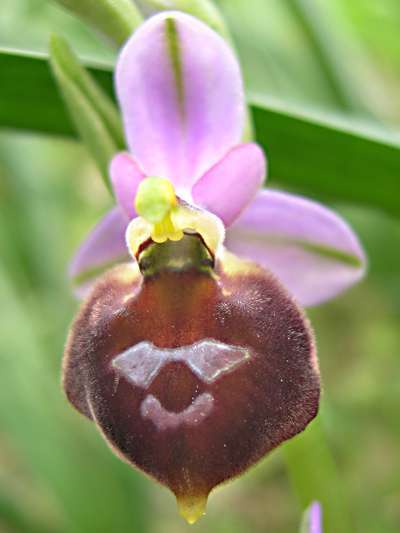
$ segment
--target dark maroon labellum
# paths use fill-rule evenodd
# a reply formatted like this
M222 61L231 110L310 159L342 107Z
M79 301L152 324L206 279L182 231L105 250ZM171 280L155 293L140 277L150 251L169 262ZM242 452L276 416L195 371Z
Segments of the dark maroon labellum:
M148 268L157 253L149 252L141 274L134 264L124 264L106 273L83 305L71 331L64 359L64 386L69 399L79 411L95 421L103 435L118 455L155 478L175 493L183 515L192 523L203 511L207 496L213 487L241 473L282 442L302 431L317 412L320 392L319 375L312 335L304 315L278 281L268 272L251 263L240 260L226 253L211 267L198 255L195 262L169 263L162 254L157 257L157 268ZM203 246L196 236L186 236L199 246ZM165 245L151 245L159 251Z

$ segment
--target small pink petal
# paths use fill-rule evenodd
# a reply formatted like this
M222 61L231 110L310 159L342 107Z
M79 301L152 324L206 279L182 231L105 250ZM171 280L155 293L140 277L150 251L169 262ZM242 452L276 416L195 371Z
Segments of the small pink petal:
M116 263L126 261L129 256L125 241L125 233L129 220L119 207L115 207L105 215L89 234L77 251L70 264L68 273L74 284L75 293L79 297L83 297L88 291L97 277Z
M309 528L308 533L322 533L322 509L320 503L316 501L314 501L309 508L308 511Z
M237 145L227 153L224 158L217 163L198 180L192 190L192 198L196 204L212 212L222 219L226 227L232 224L254 197L264 181L266 174L266 162L264 154L260 147L253 143Z
M170 179L178 189L190 190L192 184L233 146L240 142L244 118L244 96L239 66L232 50L220 36L199 20L184 13L171 11L162 13L148 19L127 42L118 60L116 71L116 88L123 116L127 139L130 151L140 164L147 175Z
M287 287L302 305L307 306L316 305L337 295L361 279L365 272L365 255L356 236L347 223L332 211L317 203L301 197L280 192L263 190L259 192L254 200L227 232L225 245L236 254L253 260L272 271Z
M113 188L117 202L126 214L129 219L135 218L136 214L134 207L134 202L138 186L141 181L145 176L133 158L127 153L118 153L112 160L110 166L110 175Z

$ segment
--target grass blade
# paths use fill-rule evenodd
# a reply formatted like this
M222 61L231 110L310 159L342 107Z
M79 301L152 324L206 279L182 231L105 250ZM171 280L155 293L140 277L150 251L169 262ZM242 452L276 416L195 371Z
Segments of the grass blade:
M369 125L352 123L332 115L326 116L318 115L305 109L291 111L281 104L271 101L260 95L251 95L249 100L255 124L257 141L265 148L270 164L270 181L272 185L282 185L324 201L355 202L380 209L400 217L400 204L398 200L398 192L400 161L400 144L399 137L373 129ZM0 54L0 70L3 76L0 86L0 126L9 128L70 136L75 136L74 129L58 94L45 57L6 51ZM105 68L88 68L89 72L109 96L113 96L112 73ZM380 186L376 186L378 178Z
M286 443L282 448L289 476L302 508L306 509L313 501L319 501L324 511L324 533L351 533L353 529L350 522L346 500L343 492L344 488L341 482L321 424L321 414L304 432Z
M139 11L132 0L54 0L59 4L71 11L90 24L106 36L118 46L121 46L134 30L141 22L142 18Z
M110 98L97 84L87 71L82 67L65 40L53 34L50 44L50 62L56 80L77 130L81 138L91 153L100 171L107 186L109 186L108 179L108 169L111 158L118 150L124 148L124 139L121 122L118 112Z

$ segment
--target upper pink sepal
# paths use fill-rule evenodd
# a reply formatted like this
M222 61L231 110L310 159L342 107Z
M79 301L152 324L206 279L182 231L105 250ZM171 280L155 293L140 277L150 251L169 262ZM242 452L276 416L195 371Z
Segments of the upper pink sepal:
M337 295L361 279L365 272L365 255L355 234L344 220L332 211L317 203L301 197L276 191L262 190L228 231L226 235L226 246L238 255L251 259L273 272L286 286L303 306L316 305Z
M190 190L192 184L231 148L240 142L244 119L244 97L239 65L232 50L220 36L203 23L191 16L180 12L164 12L151 18L136 31L124 47L118 61L116 71L116 89L122 112L129 149L141 166L146 175L167 178L174 184L179 195L181 189Z

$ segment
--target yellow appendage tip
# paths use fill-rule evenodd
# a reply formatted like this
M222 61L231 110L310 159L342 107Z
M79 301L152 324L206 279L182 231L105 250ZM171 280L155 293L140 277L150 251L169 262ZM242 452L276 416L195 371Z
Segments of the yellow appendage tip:
M154 242L161 243L167 240L178 241L183 238L183 231L175 226L172 221L170 212L164 219L157 223L153 225L153 229L151 235Z
M192 525L200 518L205 514L207 502L207 495L203 496L198 496L178 497L177 500L178 509L181 516L186 520L188 524Z

